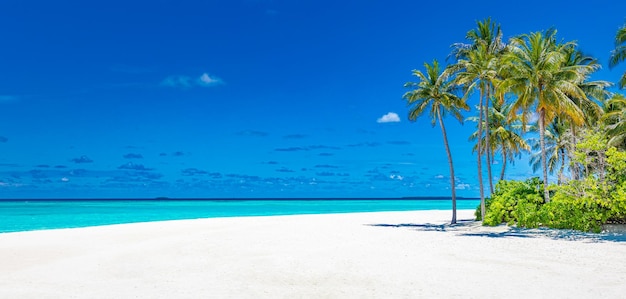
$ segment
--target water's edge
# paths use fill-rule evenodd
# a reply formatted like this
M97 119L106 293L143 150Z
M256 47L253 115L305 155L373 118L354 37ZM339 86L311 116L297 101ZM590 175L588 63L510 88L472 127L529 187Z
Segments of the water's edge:
M269 216L287 215L398 211L425 210L451 210L451 199L444 199L422 198L418 199L194 199L174 200L170 199L146 200L127 199L85 200L70 199L66 200L0 200L0 232L11 232L50 229L83 227L115 224L172 220L226 217ZM462 199L457 202L457 209L475 209L480 201L469 199Z

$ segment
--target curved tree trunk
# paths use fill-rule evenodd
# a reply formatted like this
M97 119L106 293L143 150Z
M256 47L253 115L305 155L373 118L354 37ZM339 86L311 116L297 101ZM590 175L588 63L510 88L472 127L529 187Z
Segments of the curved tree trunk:
M486 129L485 134L485 148L487 167L488 176L488 180L490 188L490 194L494 193L493 181L492 168L491 150L490 141L490 133L491 133L489 121L489 113L490 91L490 87L488 83L487 86L485 102L485 107L484 111L485 115L485 125Z
M456 203L455 184L455 180L453 164L452 157L447 138L447 136L444 124L442 120L441 114L439 110L437 110L437 115L442 132L445 147L448 159L450 171L451 192L452 204L452 217L451 224L456 224L457 221L456 216L457 212L456 211Z
M481 160L482 152L481 143L480 141L482 137L483 113L483 89L481 89L479 102L479 119L478 123L477 150L478 163L477 166L479 186L480 197L481 215L481 220L484 220L486 209L485 204L484 189L482 177L482 158Z
M502 154L502 159L503 163L500 176L500 180L504 180L505 171L507 163L507 157L506 152L503 147Z
M547 162L547 157L545 147L545 111L543 108L540 110L539 117L540 143L541 151L541 159L543 175L544 189L544 199L546 203L550 202L549 194L548 189L548 185Z

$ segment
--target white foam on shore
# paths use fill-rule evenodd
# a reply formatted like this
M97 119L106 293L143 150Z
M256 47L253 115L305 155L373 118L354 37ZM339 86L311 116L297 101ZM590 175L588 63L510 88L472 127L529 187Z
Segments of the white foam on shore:
M587 298L622 297L626 289L626 246L625 240L597 238L592 235L551 234L541 230L514 230L506 227L484 228L471 221L463 221L457 226L446 225L451 211L413 211L337 214L224 218L155 222L0 234L0 298L320 298ZM460 210L458 219L472 219L472 210Z

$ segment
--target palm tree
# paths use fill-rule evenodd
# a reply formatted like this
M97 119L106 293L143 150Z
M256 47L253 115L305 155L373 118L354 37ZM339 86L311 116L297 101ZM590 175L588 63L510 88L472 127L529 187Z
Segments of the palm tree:
M599 120L603 112L599 104L607 97L609 93L606 88L613 84L606 81L589 81L585 80L577 84L584 92L587 98L570 97L583 112L585 116L584 123L578 124L573 121L567 121L569 128L568 136L571 137L571 145L568 149L569 156L569 160L573 161L573 154L578 142L578 128L593 125ZM561 48L564 55L563 67L579 67L579 70L584 73L586 78L592 73L601 68L600 64L593 57L585 55L574 46L570 46ZM579 179L581 176L579 170L582 165L571 164L570 170L571 170L572 179ZM566 115L563 116L567 119Z
M449 113L462 123L463 119L461 113L461 109L470 110L465 101L455 94L458 88L449 78L448 73L441 70L438 62L435 59L431 65L425 62L424 66L426 70L425 74L418 70L413 70L413 75L418 78L419 82L407 82L404 87L413 89L402 96L407 100L410 109L408 117L413 122L420 116L428 111L434 127L437 121L441 128L445 147L448 159L450 171L451 194L452 200L452 224L456 224L456 205L455 182L454 170L452 157L443 120L444 116Z
M626 97L621 94L616 94L604 102L603 106L605 114L603 115L602 119L606 127L609 140L608 141L608 145L617 147L622 149L626 149Z
M559 185L565 181L563 174L567 160L571 161L568 153L573 152L574 148L571 142L572 136L567 124L563 119L555 118L547 127L545 131L545 146L547 154L547 166L549 174L553 174L558 169L557 179ZM529 161L534 171L536 171L542 167L542 154L539 140L533 139L528 140L532 145L532 149L535 151ZM536 125L531 130L535 131L538 129Z
M493 106L489 108L489 114L490 124L489 133L482 138L480 143L486 148L486 140L485 136L489 135L491 140L490 149L493 153L498 152L501 154L502 164L499 180L503 180L508 162L514 163L514 157L520 157L522 153L530 151L530 146L520 134L524 131L517 115L513 119L509 118L510 111L513 105L506 104L502 101L493 101ZM470 136L470 140L476 141L478 137L477 131ZM473 121L478 121L478 117L471 117L467 119ZM479 143L477 142L473 149L476 151Z
M571 121L577 124L583 123L584 119L583 111L577 106L573 98L582 99L589 99L579 85L585 80L588 72L584 71L584 67L579 65L571 66L564 66L564 60L563 47L576 46L573 42L562 44L556 44L556 30L549 30L545 32L537 32L512 38L508 53L503 56L503 71L505 78L497 85L500 92L512 92L518 97L513 103L512 113L519 110L528 111L534 109L538 119L539 133L544 186L548 186L547 152L545 142L546 125L560 115L565 115ZM548 188L544 188L544 199L546 203L550 201ZM527 117L523 114L522 121L525 126Z
M493 93L493 82L497 75L498 64L498 60L505 47L502 41L502 33L499 25L493 23L489 17L483 21L477 22L477 28L472 30L467 33L466 38L472 42L471 44L453 44L453 54L457 59L457 63L451 68L456 74L456 79L457 84L465 86L466 93L465 98L476 89L480 90L479 105L478 135L482 139L484 125L489 126L489 120L488 111L490 95ZM481 203L481 216L484 217L485 210L484 193L484 189L482 175L482 163L483 145L479 142L477 147L478 165L478 175ZM487 159L487 167L491 194L493 192L493 177L491 173L490 152L490 140L489 134L485 134L485 152Z
M615 49L611 53L609 64L611 68L615 67L618 64L626 60L626 25L622 26L624 27L619 28L616 34L615 43ZM619 81L618 84L620 88L624 88L626 85L626 72L624 72Z

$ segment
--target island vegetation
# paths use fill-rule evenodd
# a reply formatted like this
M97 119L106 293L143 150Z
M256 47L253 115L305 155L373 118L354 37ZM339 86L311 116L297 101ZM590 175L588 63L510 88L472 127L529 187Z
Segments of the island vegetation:
M477 173L480 202L476 212L477 219L488 225L507 224L533 228L541 226L599 232L606 223L626 223L626 97L619 92L611 89L615 84L620 89L626 88L626 71L617 83L591 79L593 74L601 68L601 63L595 58L585 54L575 41L563 41L558 38L556 29L519 35L505 41L500 25L488 18L477 22L477 27L466 34L467 42L452 44L449 65L442 68L437 60L424 64L425 72L413 70L417 81L404 84L410 90L403 97L409 105L409 119L413 121L428 112L434 126L440 125L449 164L453 212L452 223L456 223L454 167L443 119L448 114L462 122L461 110L469 110L467 99L477 93L479 102L472 117L465 119L477 123L477 130L468 138L476 143L474 149L477 154ZM504 180L507 162L512 163L523 154L529 154L533 170L541 170L541 177L533 177L522 181ZM626 24L616 32L615 47L611 52L609 67L614 68L626 60ZM495 185L492 170L496 154L501 158L501 171ZM485 167L487 179L483 182Z

